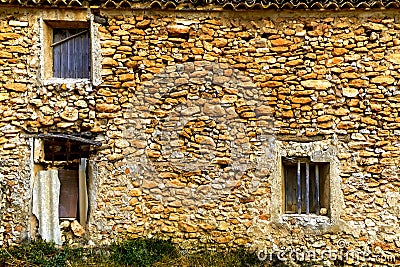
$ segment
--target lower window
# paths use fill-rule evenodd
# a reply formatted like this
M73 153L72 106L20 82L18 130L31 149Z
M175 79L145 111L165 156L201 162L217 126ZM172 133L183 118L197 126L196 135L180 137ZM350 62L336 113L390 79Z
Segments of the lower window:
M330 164L327 162L312 162L309 157L282 157L284 185L284 205L285 213L290 214L304 214L329 215L329 184Z
M42 185L37 182L37 186L50 188L58 192L51 192L49 196L43 197L41 201L50 202L58 205L58 213L57 217L63 219L77 220L84 226L87 220L88 204L87 171L87 159L89 156L91 143L97 145L96 142L84 138L62 134L41 134L42 139L37 139L35 145L36 149L35 160L36 165L35 168L36 172L46 177L45 182L52 181L51 183ZM53 183L59 184L59 189L50 185ZM49 172L57 170L55 175ZM49 197L59 195L59 198Z

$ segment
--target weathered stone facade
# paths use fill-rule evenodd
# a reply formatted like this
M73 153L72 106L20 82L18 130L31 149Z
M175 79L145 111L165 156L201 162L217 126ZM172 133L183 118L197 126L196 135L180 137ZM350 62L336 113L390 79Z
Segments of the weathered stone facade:
M326 249L371 250L374 255L391 255L400 261L400 182L399 178L400 98L398 80L400 76L400 23L395 11L298 11L294 13L287 11L152 11L146 10L18 8L3 6L1 10L0 45L0 79L1 215L0 240L3 246L17 244L22 240L35 237L35 220L31 214L32 187L35 176L33 140L36 133L91 133L103 146L93 149L90 159L93 180L89 185L89 217L82 243L106 244L122 238L158 236L169 237L184 248L199 244L216 244L220 247L247 245L255 249L295 248L322 251ZM43 79L45 50L42 31L45 20L71 21L90 21L94 62L92 70L97 82ZM331 163L330 199L331 205L327 216L283 215L281 156L307 156Z

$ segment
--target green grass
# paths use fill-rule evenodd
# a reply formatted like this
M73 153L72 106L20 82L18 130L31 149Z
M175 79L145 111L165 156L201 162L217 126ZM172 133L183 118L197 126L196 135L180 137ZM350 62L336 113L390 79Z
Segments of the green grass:
M256 254L247 251L243 249L237 250L228 250L223 252L219 252L207 250L201 252L190 254L189 253L181 255L179 257L172 259L166 262L159 262L153 266L172 266L209 267L218 267L227 266L225 267L246 266L252 267L255 266L267 266L257 258Z
M60 267L65 266L66 262L66 258L68 251L67 249L60 250L55 247L52 243L48 243L41 241L30 243L21 245L8 250L4 249L0 250L0 264L3 266L11 265L9 266L18 266L22 264L25 266L32 266L55 267Z
M278 261L260 261L255 253L244 249L230 250L219 252L204 249L196 253L186 253L177 249L171 242L155 238L153 239L140 239L126 240L106 247L98 248L72 248L68 246L58 247L51 243L47 243L43 241L35 241L7 249L0 249L0 266L22 266L26 267L35 266L52 267L75 266L101 266L120 267L124 266L145 267L149 266L162 267L174 266L178 267L250 267L265 266L263 267L275 266L279 267L290 266ZM313 266L311 265L299 265L302 266Z
M133 240L127 240L120 243L115 243L110 246L110 258L113 263L117 263L123 266L139 266L137 267L146 266L152 266L155 262L161 261L167 258L168 259L176 258L178 254L177 250L174 245L167 241L159 239L135 239Z

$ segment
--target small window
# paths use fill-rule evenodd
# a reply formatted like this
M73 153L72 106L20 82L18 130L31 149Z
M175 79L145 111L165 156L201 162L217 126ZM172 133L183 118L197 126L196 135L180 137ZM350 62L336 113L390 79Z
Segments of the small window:
M91 20L87 21L87 14L79 11L80 15L65 15L66 18L73 18L77 20L65 20L41 19L40 23L42 27L42 31L40 37L42 46L41 55L43 59L40 63L40 82L46 85L52 84L57 85L68 83L73 84L77 82L82 82L86 84L92 84L96 86L102 83L101 74L102 61L101 48L98 29L99 25Z
M86 28L73 29L53 28L53 43L51 44L53 55L53 76L56 78L90 78L90 41L89 30Z
M285 213L290 214L305 214L328 215L329 199L329 181L330 165L326 162L313 162L307 157L282 157L284 184L284 205Z

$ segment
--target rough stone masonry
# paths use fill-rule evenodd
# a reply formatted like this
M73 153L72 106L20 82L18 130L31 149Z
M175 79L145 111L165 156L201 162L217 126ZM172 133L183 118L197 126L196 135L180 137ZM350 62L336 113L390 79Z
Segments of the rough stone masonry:
M224 10L191 11L138 9L17 7L2 3L0 7L0 176L1 210L0 243L4 246L16 245L26 239L37 238L37 221L32 214L32 188L35 179L34 138L41 133L77 134L91 133L93 139L103 142L100 148L91 148L90 159L93 179L89 187L89 215L84 231L70 231L70 222L62 222L62 234L74 243L103 245L120 239L158 236L171 239L183 248L214 246L220 248L244 246L271 251L278 248L320 251L328 250L369 251L395 265L400 259L400 181L399 174L400 152L400 87L400 25L397 10L310 11ZM97 80L46 79L44 73L51 71L44 64L47 50L43 33L46 21L89 21L92 41L93 73ZM289 215L284 213L281 157L308 157L330 163L330 202L327 215ZM350 258L347 263L360 264Z

